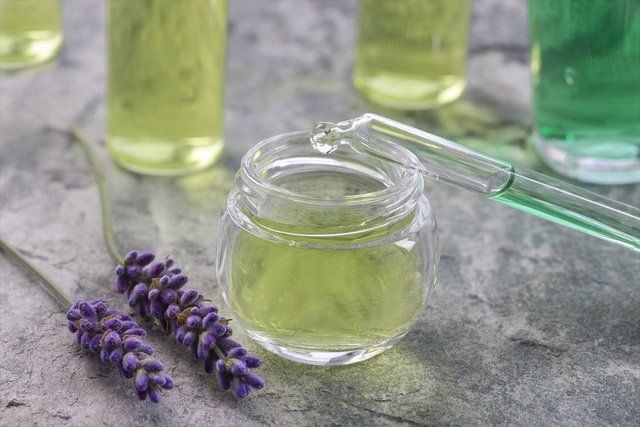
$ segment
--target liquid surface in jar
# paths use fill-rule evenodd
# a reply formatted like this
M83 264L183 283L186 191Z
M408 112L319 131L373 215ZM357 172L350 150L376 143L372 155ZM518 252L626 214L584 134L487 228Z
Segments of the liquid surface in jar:
M279 241L262 237L242 230L231 251L230 274L227 290L227 298L245 328L251 333L276 343L285 343L287 347L320 351L341 351L372 346L405 333L413 323L425 300L426 287L423 275L425 248L409 237L398 241L384 241L385 237L392 236L412 224L415 219L413 215L397 222L360 235L338 235L320 239L309 237L309 232L323 226L327 215L332 215L331 223L340 222L340 212L314 212L301 219L305 226L287 226L262 223L260 219L252 217L254 223L279 230ZM383 185L372 180L355 180L333 173L317 173L310 179L293 178L285 187L320 194L324 192L350 194L381 189ZM354 219L351 213L345 212L344 223L352 224Z

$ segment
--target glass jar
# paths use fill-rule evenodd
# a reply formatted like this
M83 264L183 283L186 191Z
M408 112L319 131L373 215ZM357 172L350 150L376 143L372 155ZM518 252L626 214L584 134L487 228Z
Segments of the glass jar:
M416 168L407 168L379 157L364 155L346 147L327 156L315 151L309 141L309 131L280 135L261 142L246 153L236 178L237 188L229 195L218 226L217 257L217 274L225 300L235 313L234 318L253 339L269 350L291 360L318 365L342 365L367 359L389 348L409 331L425 303L428 291L435 282L439 248L434 215L424 194L418 159L406 149L390 143L382 149L390 156Z

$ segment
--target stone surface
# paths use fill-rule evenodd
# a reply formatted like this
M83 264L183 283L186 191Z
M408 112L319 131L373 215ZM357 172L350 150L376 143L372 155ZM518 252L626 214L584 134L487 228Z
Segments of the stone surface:
M213 378L175 344L155 332L149 337L178 384L158 406L135 401L129 382L74 346L73 337L66 331L63 311L22 271L0 256L0 425L263 425L372 425L461 424L571 425L638 424L640 413L638 398L640 379L640 259L631 252L456 190L430 184L427 189L441 227L442 255L437 288L415 328L393 349L363 364L331 369L305 366L282 360L256 346L238 331L239 338L266 361L261 372L268 386L242 403L217 389ZM123 251L135 246L172 254L190 275L192 283L222 305L213 265L216 219L243 151L261 139L285 131L305 129L317 121L346 119L370 110L393 114L362 103L350 86L355 4L350 1L233 1L231 5L226 122L227 151L220 165L206 172L177 179L140 178L115 168L104 153L104 5L99 1L64 1L66 42L58 63L47 69L0 77L0 233L69 294L90 298L105 297L123 309L124 301L111 290L112 265L102 241L100 206L94 177L81 151L60 131L76 124L92 143L108 182L109 204L117 243ZM525 1L477 0L475 6L469 65L469 88L463 100L436 112L393 116L504 157L536 165L525 145L530 124ZM637 185L591 189L638 206L640 201Z

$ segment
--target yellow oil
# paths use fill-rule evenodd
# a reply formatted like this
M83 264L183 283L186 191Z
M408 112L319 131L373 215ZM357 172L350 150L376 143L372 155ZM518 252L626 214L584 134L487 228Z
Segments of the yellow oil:
M411 327L425 301L428 277L425 242L408 239L397 241L390 238L415 222L413 214L397 222L363 233L349 234L344 231L354 222L354 212L320 210L305 214L300 226L278 224L248 215L252 222L276 238L265 238L262 234L241 230L227 250L229 257L225 296L243 327L256 338L292 349L335 352L372 347L401 336ZM304 186L309 194L311 184L320 192L326 194L335 189L340 177L336 175L322 177L318 174L308 179L297 179L293 187ZM345 180L343 188L348 191L364 183ZM334 236L315 237L311 234L319 229ZM335 227L324 227L328 217Z
M471 1L467 0L403 0L391 1L361 0L359 9L358 44L354 73L354 85L369 101L388 107L402 109L421 109L432 108L453 101L460 96L466 85L466 64L468 31Z
M33 67L44 63L54 58L59 51L63 40L60 5L58 0L0 0L0 69L4 71L20 70Z
M198 0L182 1L138 0L138 1L109 1L108 60L108 147L113 158L125 168L142 173L162 175L172 175L186 173L207 167L218 158L223 147L223 111L227 8L227 0Z

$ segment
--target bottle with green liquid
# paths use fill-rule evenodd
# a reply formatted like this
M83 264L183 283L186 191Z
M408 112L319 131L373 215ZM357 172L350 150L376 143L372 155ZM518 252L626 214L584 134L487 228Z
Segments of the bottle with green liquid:
M60 4L58 0L0 0L0 69L4 71L16 71L33 67L48 62L56 56L60 49L63 40Z
M534 99L535 131L534 146L548 165L561 174L588 182L601 183L626 183L640 181L640 2L636 0L537 0L529 2L531 49L531 63Z
M428 109L453 101L461 95L466 85L466 65L468 32L471 0L361 0L359 6L358 45L353 78L356 89L368 100L386 107L402 109Z
M227 8L227 0L201 0L179 1L145 0L129 1L111 0L108 5L108 149L113 158L124 168L140 173L158 175L177 175L202 169L212 164L220 155L223 147L223 111Z

